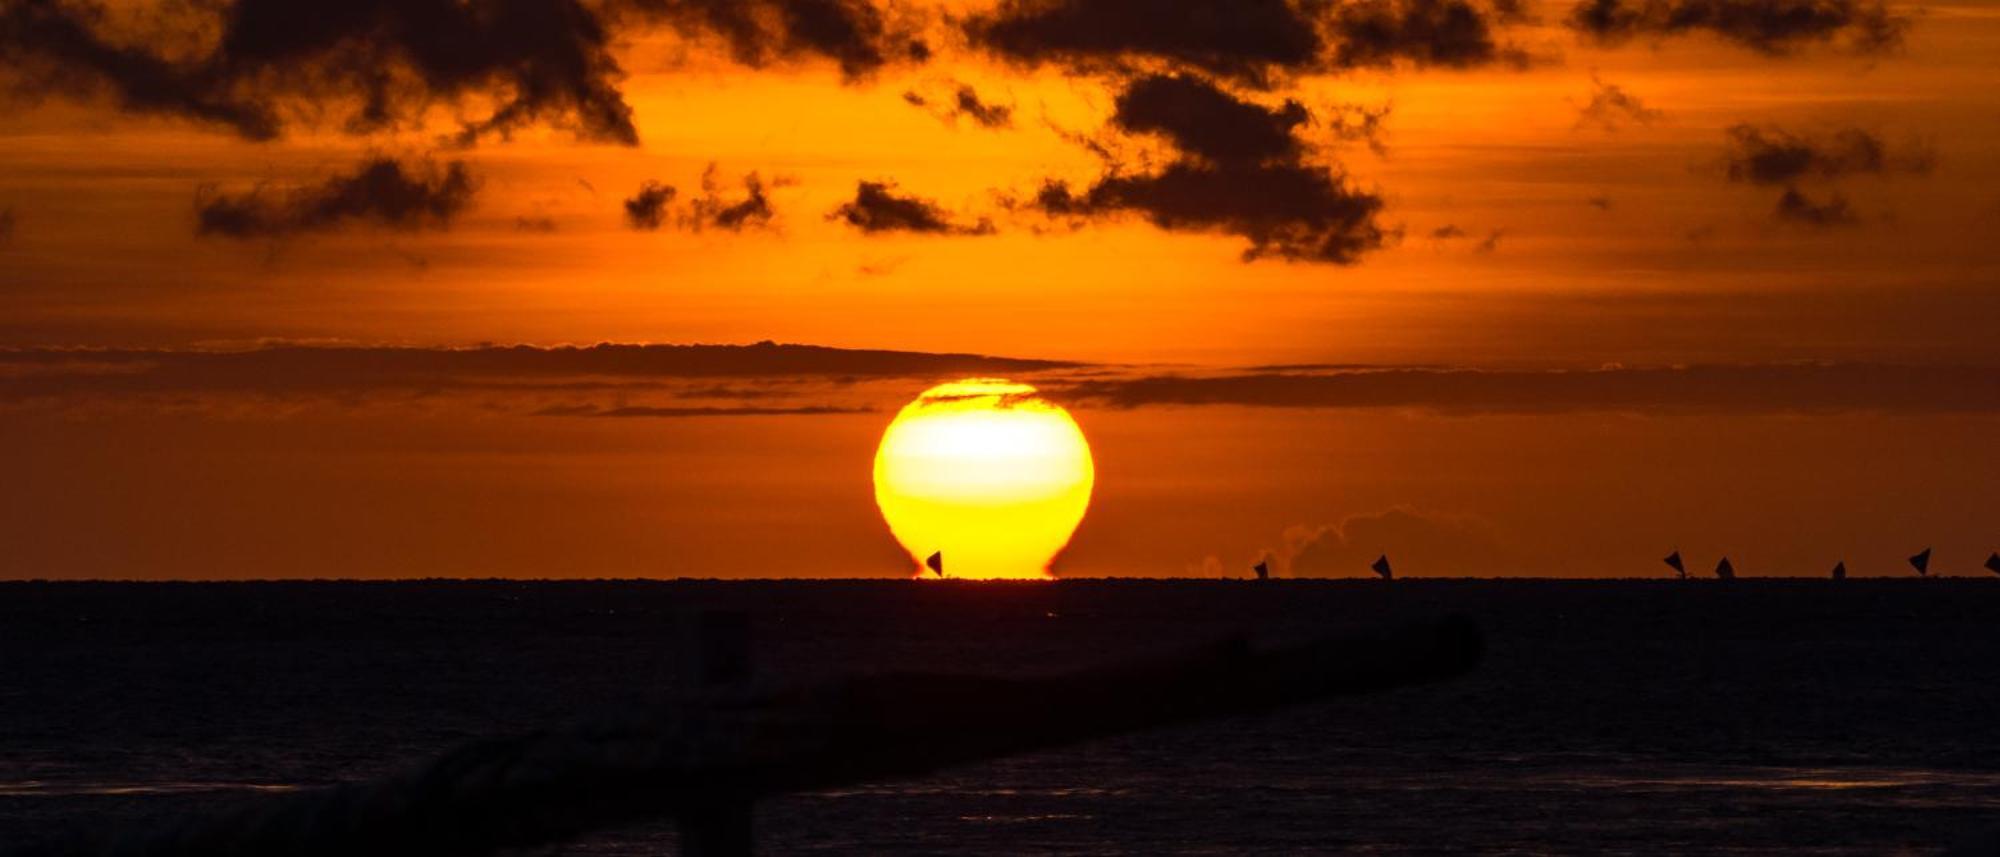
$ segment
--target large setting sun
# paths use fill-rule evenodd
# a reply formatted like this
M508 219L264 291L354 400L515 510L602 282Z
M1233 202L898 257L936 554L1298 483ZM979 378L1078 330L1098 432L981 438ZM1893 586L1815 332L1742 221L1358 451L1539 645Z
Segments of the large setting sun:
M934 574L922 564L938 553L943 577L1043 579L1085 514L1095 478L1090 449L1078 425L1063 408L1041 397L1033 386L996 379L967 379L932 387L901 410L885 432L874 463L876 500L893 534L917 562L920 574Z

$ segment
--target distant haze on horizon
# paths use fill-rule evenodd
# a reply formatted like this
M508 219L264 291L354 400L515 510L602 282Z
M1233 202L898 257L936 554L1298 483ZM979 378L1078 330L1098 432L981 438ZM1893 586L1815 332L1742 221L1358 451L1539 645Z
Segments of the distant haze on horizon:
M2000 336L1999 0L1919 5L1901 0L934 0L429 0L356 6L333 0L0 0L0 512L0 578L896 576L909 571L869 495L869 457L895 409L931 385L977 374L1028 381L1072 411L1097 455L1097 493L1058 574L1235 576L1267 554L1282 575L1358 577L1381 550L1407 575L1655 576L1675 547L1702 573L1726 552L1744 575L1904 575L1903 556L1933 545L1943 571L1971 574L2000 541Z
M1979 573L1999 493L2000 451L1990 440L2000 412L2000 369L1833 364L1558 371L1367 368L1200 370L761 345L745 347L430 350L291 348L226 352L0 351L0 442L14 457L1 492L0 539L11 546L0 577L199 579L355 577L899 577L912 571L878 517L867 476L875 444L898 407L940 378L1003 374L1033 383L1074 413L1092 444L1100 478L1089 514L1055 571L1075 576L1242 576L1267 553L1281 576L1361 577L1376 553L1390 552L1402 576L1665 576L1660 558L1677 547L1700 574L1726 551L1744 575L1819 576L1841 559L1856 576L1906 575L1908 554L1935 545L1942 573Z

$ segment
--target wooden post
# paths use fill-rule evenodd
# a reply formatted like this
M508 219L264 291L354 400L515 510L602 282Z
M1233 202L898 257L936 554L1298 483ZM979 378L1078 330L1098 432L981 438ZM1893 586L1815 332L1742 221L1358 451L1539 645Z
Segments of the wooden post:
M684 616L681 643L681 682L690 691L710 690L749 683L752 673L750 617L743 612L706 610ZM702 796L679 813L680 853L685 857L750 857L753 853L753 801L749 796L720 792Z

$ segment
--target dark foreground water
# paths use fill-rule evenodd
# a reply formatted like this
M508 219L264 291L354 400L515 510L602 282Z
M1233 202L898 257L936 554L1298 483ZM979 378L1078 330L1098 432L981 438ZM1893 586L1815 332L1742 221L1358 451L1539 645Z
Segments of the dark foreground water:
M0 844L18 844L75 826L134 823L269 791L382 775L468 738L522 731L642 699L674 681L677 614L692 607L738 607L754 615L764 677L785 682L896 668L1002 673L1055 671L1187 646L1245 628L1272 639L1462 610L1487 630L1489 655L1472 676L1445 684L1133 736L953 770L941 776L782 799L759 805L758 837L768 853L945 853L1221 854L1254 852L1572 854L1928 854L2000 821L2000 581L1703 582L1072 582L1020 585L880 583L608 583L0 584ZM600 834L554 854L671 854L673 829L658 825Z

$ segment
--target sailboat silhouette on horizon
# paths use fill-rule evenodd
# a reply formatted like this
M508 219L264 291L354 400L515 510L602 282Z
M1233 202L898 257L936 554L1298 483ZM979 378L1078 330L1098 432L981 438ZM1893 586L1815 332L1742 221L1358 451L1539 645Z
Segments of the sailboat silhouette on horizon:
M1679 579L1687 579L1688 573L1685 565L1678 548L1663 559L1663 562L1673 569L1676 572Z

